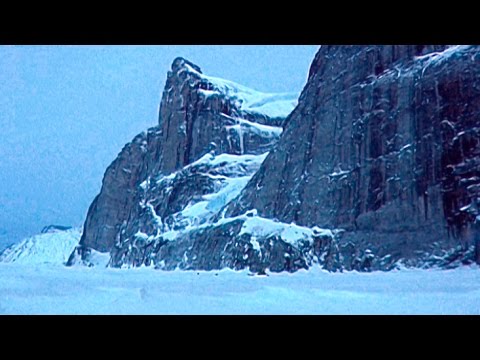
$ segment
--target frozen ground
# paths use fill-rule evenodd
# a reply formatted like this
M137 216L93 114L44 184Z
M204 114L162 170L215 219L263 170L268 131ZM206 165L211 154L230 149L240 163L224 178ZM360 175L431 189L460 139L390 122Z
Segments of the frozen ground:
M80 228L67 231L43 234L27 239L0 256L0 314L480 314L480 269L476 267L466 267L448 271L432 270L403 270L386 273L327 273L315 268L293 274L271 274L267 277L249 276L249 272L235 272L228 270L217 272L164 272L147 268L118 270L99 267L91 268L80 266L69 268L62 266L82 236ZM288 229L293 237L306 232L301 228ZM255 221L244 229L253 231L259 219ZM269 224L260 223L264 227Z
M285 274L257 277L249 276L247 272L222 271L218 272L164 272L146 268L125 270L93 268L66 268L60 265L40 264L0 263L0 314L480 314L480 269L473 267L446 271L428 270L404 270L387 273L356 273L330 274L315 269L308 272L303 271L293 275Z

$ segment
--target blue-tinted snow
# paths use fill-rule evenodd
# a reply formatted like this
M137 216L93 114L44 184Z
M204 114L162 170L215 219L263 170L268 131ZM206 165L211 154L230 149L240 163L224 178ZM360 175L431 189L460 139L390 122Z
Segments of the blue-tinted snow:
M271 274L267 277L248 276L248 272L236 272L229 270L217 272L165 272L146 268L123 270L78 267L69 269L61 266L6 264L0 264L0 313L7 314L480 314L480 272L478 268L462 268L448 271L430 270L403 270L386 273L326 273L317 268L292 274Z

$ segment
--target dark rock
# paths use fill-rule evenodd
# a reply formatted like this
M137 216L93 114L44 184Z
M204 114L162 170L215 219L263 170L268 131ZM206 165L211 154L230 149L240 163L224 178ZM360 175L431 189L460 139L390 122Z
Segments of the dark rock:
M157 146L161 143L161 132L156 128L152 128L149 132L138 135L130 144L126 145L115 161L109 166L104 177L102 189L89 208L80 245L86 248L91 248L101 252L109 252L115 243L121 226L127 220L137 196L137 189L146 172L155 167L155 163L158 158Z
M70 226L52 225L50 225L44 227L41 232L42 234L51 232L60 231L66 231L72 229L72 227Z
M472 223L478 211L467 212L468 207L478 203L478 184L480 172L480 48L476 46L453 48L442 46L400 46L323 46L316 57L310 73L309 81L301 96L299 105L288 120L281 140L239 198L228 207L227 216L235 216L256 208L261 216L304 225L346 229L344 241L354 244L355 251L372 251L376 258L390 255L397 260L418 264L422 256L462 244L466 250L473 244ZM382 265L373 259L369 267L383 269Z
M475 224L475 234L474 261L478 264L480 264L480 218L477 217Z

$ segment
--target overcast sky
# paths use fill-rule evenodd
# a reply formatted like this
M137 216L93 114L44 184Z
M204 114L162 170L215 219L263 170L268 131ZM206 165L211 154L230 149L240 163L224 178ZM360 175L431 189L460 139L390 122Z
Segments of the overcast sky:
M7 244L37 233L47 224L82 226L89 205L100 189L104 171L120 151L135 135L157 123L158 108L167 73L174 58L180 55L199 65L206 74L231 80L261 91L272 92L301 91L306 81L308 69L319 46L0 46L0 249Z

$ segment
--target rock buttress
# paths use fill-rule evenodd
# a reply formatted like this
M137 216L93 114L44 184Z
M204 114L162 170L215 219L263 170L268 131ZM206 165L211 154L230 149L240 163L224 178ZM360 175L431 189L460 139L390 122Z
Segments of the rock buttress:
M425 256L445 253L453 249L469 249L475 236L472 224L478 213L480 189L480 47L474 46L393 45L389 46L322 46L312 65L308 83L301 96L298 106L288 120L282 138L240 197L228 206L227 216L235 216L256 208L261 216L302 225L345 229L342 244L346 256L355 251L372 251L378 259L389 257L416 265Z

